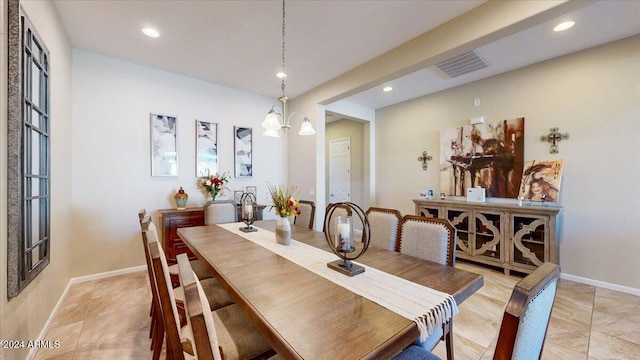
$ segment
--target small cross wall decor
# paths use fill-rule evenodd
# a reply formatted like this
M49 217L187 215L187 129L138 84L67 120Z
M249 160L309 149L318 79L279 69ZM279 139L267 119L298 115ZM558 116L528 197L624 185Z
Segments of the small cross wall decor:
M561 141L561 140L565 140L569 138L569 134L565 133L563 134L559 133L559 128L551 128L549 134L541 136L541 141L545 141L551 143L550 154L555 154L559 153L559 149L557 143Z
M425 172L427 170L428 166L427 161L428 161L432 160L432 156L428 155L426 151L423 151L422 154L417 160L422 162L422 168Z

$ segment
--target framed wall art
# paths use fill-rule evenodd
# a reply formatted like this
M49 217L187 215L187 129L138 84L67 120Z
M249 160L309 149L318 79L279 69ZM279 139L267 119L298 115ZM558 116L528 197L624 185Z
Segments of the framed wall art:
M151 144L151 168L152 176L178 176L178 161L177 152L176 129L176 117L172 116L150 113L150 120Z
M558 202L559 195L562 176L563 164L563 159L556 159L552 160L534 160L525 162L522 177L519 197L525 200L547 202Z
M235 166L235 177L252 177L253 172L252 165L252 128L234 126L234 144Z
M217 150L218 146L217 141L217 123L196 120L196 176L200 177L209 175L210 174L216 174L218 171L218 157Z
M464 126L457 128L442 130L440 136L440 188L448 195L465 196L468 188L480 187L485 188L487 197L510 198L516 198L519 194L524 160L524 137L525 125L524 117L490 123Z

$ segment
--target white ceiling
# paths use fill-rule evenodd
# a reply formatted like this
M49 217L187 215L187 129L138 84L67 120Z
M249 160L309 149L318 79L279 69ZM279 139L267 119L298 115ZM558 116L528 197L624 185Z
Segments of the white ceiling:
M184 0L100 1L54 0L54 4L64 25L73 47L221 85L232 87L276 98L280 95L280 80L274 76L281 68L282 3L278 0L232 1L190 1ZM463 1L379 1L347 0L338 1L288 0L286 6L286 93L292 98L318 86L363 63L482 4L483 0ZM394 92L382 93L380 86L345 99L372 108L379 108L558 56L640 33L640 1L615 1L609 0L596 3L565 16L576 20L576 27L562 34L549 31L559 19L532 28L478 48L478 52L486 59L491 67L452 79L445 79L429 67L387 83L394 87ZM148 38L139 31L146 26L155 27L162 35L156 39Z

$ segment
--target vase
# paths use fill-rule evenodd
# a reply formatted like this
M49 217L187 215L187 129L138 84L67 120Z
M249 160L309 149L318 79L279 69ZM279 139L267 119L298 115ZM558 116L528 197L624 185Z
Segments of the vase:
M276 239L279 244L286 245L290 245L291 241L291 226L288 217L279 217L277 221L276 228Z
M185 210L188 199L188 194L184 191L182 187L181 186L177 194L176 192L175 199L177 207L177 210Z

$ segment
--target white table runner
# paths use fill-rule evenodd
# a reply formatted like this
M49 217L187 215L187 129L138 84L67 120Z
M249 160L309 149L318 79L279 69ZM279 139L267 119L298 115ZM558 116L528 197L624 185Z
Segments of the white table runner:
M284 246L277 243L273 232L257 227L259 232L245 233L238 229L245 223L232 223L218 225L226 230L245 238L330 281L372 301L416 323L420 332L420 340L425 341L428 336L459 312L453 296L401 278L362 264L357 264L365 267L366 271L353 277L347 276L327 267L326 263L339 259L337 255L292 239L290 246Z

